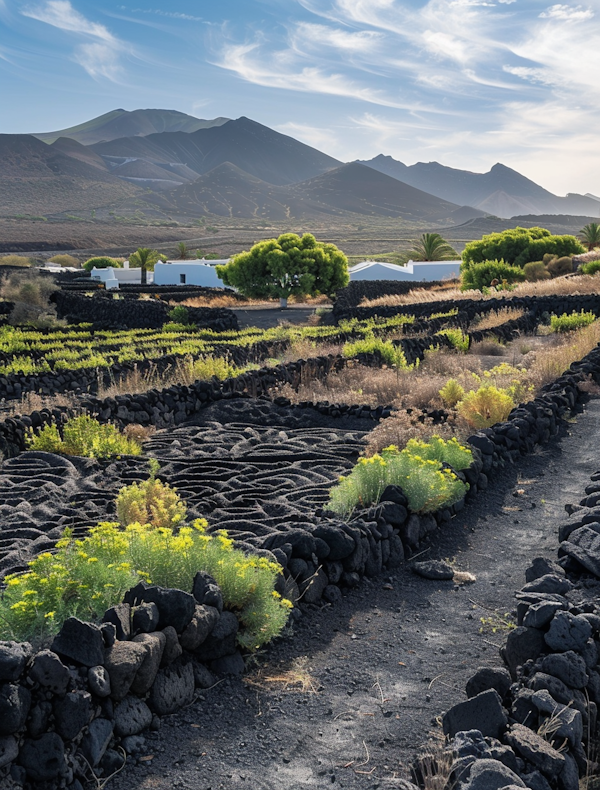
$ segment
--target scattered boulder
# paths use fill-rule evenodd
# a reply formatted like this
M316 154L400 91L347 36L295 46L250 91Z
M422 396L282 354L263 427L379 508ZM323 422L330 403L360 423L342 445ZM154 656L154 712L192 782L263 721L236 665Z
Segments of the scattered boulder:
M462 780L460 785L462 790L497 790L511 786L519 788L527 787L522 779L513 771L497 760L484 758L475 760L470 766L466 780Z
M440 560L426 560L412 563L411 567L414 573L424 578L432 580L451 580L454 576L454 570L448 563Z
M503 657L507 665L512 678L516 678L516 669L530 659L534 660L538 658L544 648L544 635L538 629L520 626L514 629L508 634L505 646L501 651Z
M554 653L550 654L543 659L541 667L543 672L554 676L573 689L582 689L586 687L588 683L589 677L586 663L582 657L573 651L567 651L563 653Z

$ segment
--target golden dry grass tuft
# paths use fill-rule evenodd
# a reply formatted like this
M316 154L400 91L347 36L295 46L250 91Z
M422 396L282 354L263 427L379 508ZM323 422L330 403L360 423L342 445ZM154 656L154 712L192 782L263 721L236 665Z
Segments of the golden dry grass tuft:
M276 689L286 692L293 692L305 694L315 694L318 690L319 683L312 675L308 665L308 657L298 657L292 661L288 668L274 669L270 667L263 667L252 674L245 677L244 682L250 685L266 690L272 690Z
M501 309L491 311L479 317L475 321L471 323L470 330L482 331L500 326L512 320L516 320L522 317L525 313L524 309L505 307Z

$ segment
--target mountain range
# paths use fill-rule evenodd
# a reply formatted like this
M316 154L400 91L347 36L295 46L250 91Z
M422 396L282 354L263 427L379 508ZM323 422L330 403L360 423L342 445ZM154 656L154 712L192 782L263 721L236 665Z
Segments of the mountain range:
M218 216L274 220L343 217L391 217L413 222L456 225L487 215L499 216L571 214L595 217L600 215L600 200L591 194L558 197L506 165L497 164L486 174L447 167L436 162L407 165L383 154L369 160L346 163L248 118L204 120L170 110L116 110L77 126L55 132L26 135L0 135L0 216L30 215L58 216L62 213L102 210L106 216L150 210L184 219Z
M390 176L444 199L478 208L488 214L506 218L519 214L599 214L598 199L591 195L569 194L565 197L558 197L516 171L497 162L487 173L477 173L451 168L435 162L419 163L409 166L388 156L380 155L362 163Z

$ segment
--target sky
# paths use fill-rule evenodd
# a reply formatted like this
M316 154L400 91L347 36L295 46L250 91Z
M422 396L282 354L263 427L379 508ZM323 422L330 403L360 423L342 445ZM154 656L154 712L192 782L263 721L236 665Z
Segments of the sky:
M225 0L93 0L0 0L0 133L33 133L69 127L114 109L162 108L179 110L201 118L246 116L315 147L341 160L367 159L382 153L407 163L437 161L452 167L484 172L497 162L510 166L557 194L572 192L600 194L600 1L552 4L545 0Z

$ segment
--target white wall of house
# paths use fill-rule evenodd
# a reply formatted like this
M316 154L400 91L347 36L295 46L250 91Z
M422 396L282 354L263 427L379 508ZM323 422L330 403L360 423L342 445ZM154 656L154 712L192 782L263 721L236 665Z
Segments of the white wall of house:
M205 262L200 260L194 261L168 261L164 263L160 262L155 265L154 274L154 284L159 285L189 285L224 288L223 282L218 278L215 267L219 264L226 265L228 259Z
M404 267L384 262L366 261L355 265L349 268L350 281L367 280L393 280L419 282L427 282L454 279L460 277L460 260L454 261L432 262L417 262L409 261Z
M106 289L118 289L120 284L141 284L141 268L129 268L127 263L127 267L121 268L114 268L110 267L98 269L94 267L91 271L91 278L104 283ZM147 284L153 284L153 272L147 271Z

